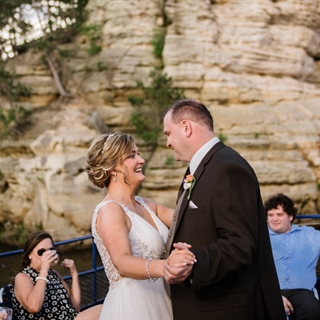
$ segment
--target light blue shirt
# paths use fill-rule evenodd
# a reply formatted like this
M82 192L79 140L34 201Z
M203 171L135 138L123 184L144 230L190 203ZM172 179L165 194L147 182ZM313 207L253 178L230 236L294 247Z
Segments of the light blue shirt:
M192 174L193 175L197 168L200 163L205 156L214 145L220 141L217 137L214 137L201 147L193 156L190 162L189 166L190 170L190 174Z
M319 256L320 256L320 231L313 228L313 227L293 225L291 229L288 233L275 233L269 227L269 232L273 254L273 255L281 289L293 289L302 288L312 290L315 285L317 280L316 273L316 268Z

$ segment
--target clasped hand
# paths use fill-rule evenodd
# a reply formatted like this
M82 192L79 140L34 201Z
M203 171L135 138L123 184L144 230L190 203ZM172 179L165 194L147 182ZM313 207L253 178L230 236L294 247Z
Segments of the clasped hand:
M75 264L73 260L69 259L64 259L61 264L64 268L68 269L71 275L76 274L77 274L77 269Z
M171 284L183 282L192 272L193 265L197 262L196 258L192 252L190 251L191 245L184 243L181 242L173 244L174 248L167 260L167 262L164 267L164 276L166 281Z

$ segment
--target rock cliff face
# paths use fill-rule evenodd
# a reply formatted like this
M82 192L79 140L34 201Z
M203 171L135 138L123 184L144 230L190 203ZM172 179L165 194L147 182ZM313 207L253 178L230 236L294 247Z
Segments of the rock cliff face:
M148 84L150 71L155 66L162 66L165 73L172 78L174 87L184 89L187 97L200 100L211 110L215 123L215 132L248 160L257 173L264 199L277 192L282 192L293 198L304 213L320 213L320 2L312 0L168 0L163 2L159 0L90 0L87 8L90 14L88 23L101 24L101 53L93 57L86 53L90 43L85 36L79 36L71 43L60 47L72 51L71 57L60 61L64 87L75 97L66 102L58 101L58 91L49 70L41 64L38 56L30 51L9 62L8 68L15 70L20 82L28 86L32 92L31 97L18 102L24 107L33 110L32 124L24 128L19 139L0 140L0 223L5 225L7 232L14 232L13 224L23 223L25 228L32 230L40 226L52 233L56 240L88 234L93 209L106 193L91 186L84 171L86 151L91 140L102 131L121 131L134 133L129 119L132 108L126 97L132 94L139 94L136 84L137 79ZM186 165L165 161L173 154L165 145L165 137L161 136L156 152L149 162L146 172L147 178L139 194L174 207L176 193ZM151 43L155 30L166 29L165 43L162 59L155 59ZM149 150L138 140L143 156L149 157ZM8 108L8 103L3 97L0 102L3 108Z

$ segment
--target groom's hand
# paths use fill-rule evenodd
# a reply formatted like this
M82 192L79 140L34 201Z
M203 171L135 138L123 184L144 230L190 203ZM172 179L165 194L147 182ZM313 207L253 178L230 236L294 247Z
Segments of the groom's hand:
M183 267L178 267L170 266L169 264L165 264L164 267L164 277L166 281L170 284L174 284L183 282L185 279L189 277L192 271L193 265L187 265Z
M172 284L177 283L183 282L192 272L193 264L197 262L197 261L193 253L190 251L191 245L184 243L179 242L172 245L176 248L173 250L168 258L167 262L164 267L164 275L167 282Z

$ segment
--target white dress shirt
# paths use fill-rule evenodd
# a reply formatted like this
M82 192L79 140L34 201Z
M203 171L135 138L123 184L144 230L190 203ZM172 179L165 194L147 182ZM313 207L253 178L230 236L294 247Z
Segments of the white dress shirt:
M220 141L217 137L214 137L205 144L195 153L190 162L189 166L190 170L190 174L193 175L196 170L198 166L205 156L214 145Z

